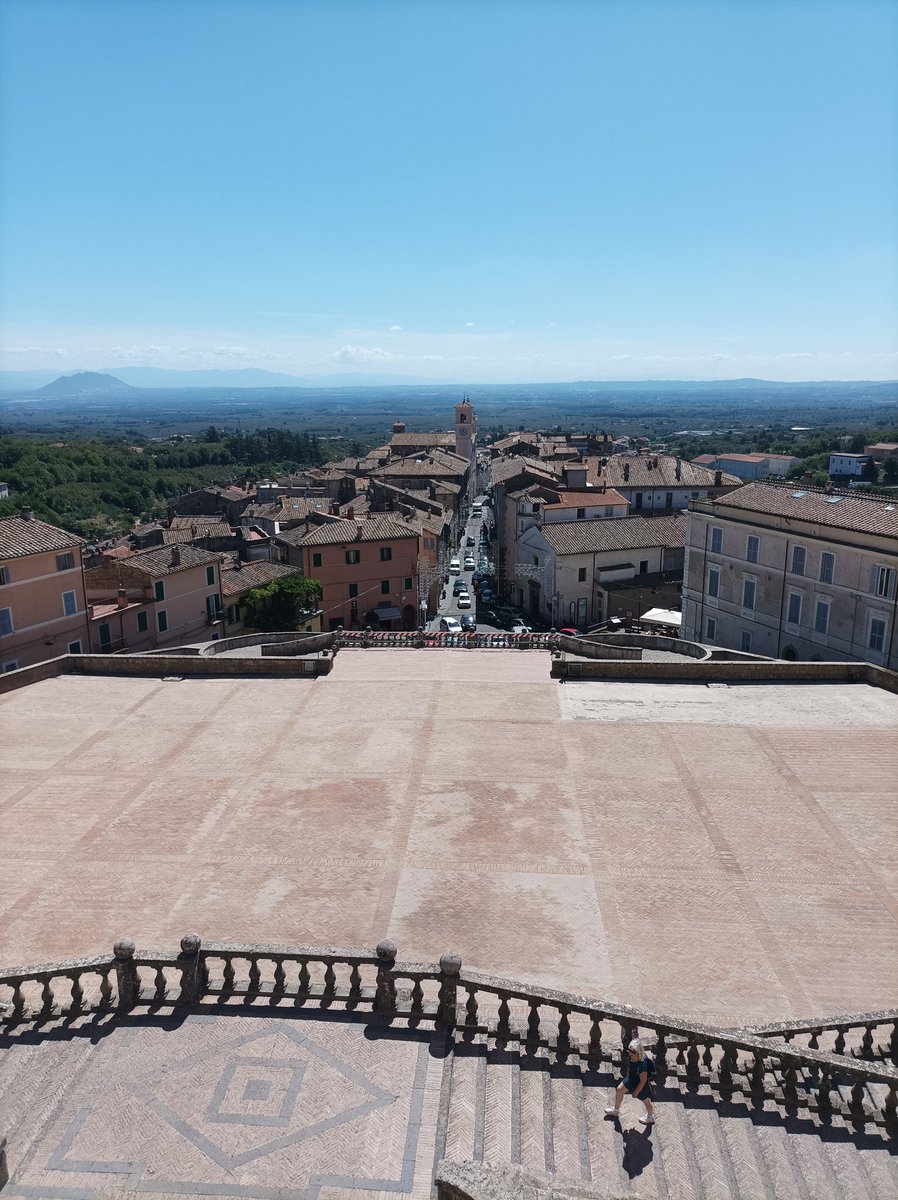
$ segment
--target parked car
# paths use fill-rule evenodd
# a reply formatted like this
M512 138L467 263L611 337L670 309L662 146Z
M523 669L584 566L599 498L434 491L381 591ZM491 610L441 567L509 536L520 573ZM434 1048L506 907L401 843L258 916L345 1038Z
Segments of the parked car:
M468 591L468 586L465 580L459 578L454 581L453 588L453 595L457 596L459 593Z
M440 618L440 631L454 634L458 634L462 632L462 628L461 624L456 618L449 616L445 616Z
M476 567L475 559L471 556L466 556L464 560L464 569L473 571Z
M458 557L454 557L450 560L449 569L450 575L459 575L461 572L461 565Z
M457 605L459 609L470 609L472 605L470 594L466 592L463 592L457 598Z
M460 623L462 630L465 632L476 632L476 619L473 613L467 612L462 615Z
M476 544L475 538L473 536L469 535L466 540L466 547L474 547Z
M481 585L479 595L482 602L486 604L491 603L495 600L495 594L486 584Z
M573 637L579 637L583 636L582 631L573 627L565 627L556 631L562 634Z
M513 634L529 634L533 632L532 627L517 618L510 624L509 632Z

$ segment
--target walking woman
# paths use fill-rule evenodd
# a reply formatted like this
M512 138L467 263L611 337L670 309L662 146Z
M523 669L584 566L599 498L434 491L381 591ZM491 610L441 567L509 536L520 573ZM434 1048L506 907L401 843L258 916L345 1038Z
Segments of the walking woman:
M628 1059L626 1075L622 1078L616 1089L614 1105L605 1108L605 1115L618 1117L623 1096L627 1093L643 1102L646 1112L639 1119L642 1124L650 1125L655 1122L653 1108L651 1078L654 1074L654 1064L645 1054L639 1038L631 1040L628 1047Z

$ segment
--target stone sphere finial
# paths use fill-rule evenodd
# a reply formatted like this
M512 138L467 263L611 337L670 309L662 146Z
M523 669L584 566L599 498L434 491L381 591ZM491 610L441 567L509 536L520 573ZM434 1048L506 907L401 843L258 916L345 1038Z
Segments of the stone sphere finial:
M186 954L197 954L201 946L201 938L199 934L195 933L187 933L181 939L180 944L182 952Z
M395 960L398 950L397 944L390 939L383 939L376 945L376 953L379 959L385 962Z
M439 963L442 973L449 976L454 976L459 974L462 964L461 956L456 952L446 952L440 958Z
M113 949L114 956L120 960L124 960L131 959L135 952L135 943L133 939L129 937L121 937L115 943Z

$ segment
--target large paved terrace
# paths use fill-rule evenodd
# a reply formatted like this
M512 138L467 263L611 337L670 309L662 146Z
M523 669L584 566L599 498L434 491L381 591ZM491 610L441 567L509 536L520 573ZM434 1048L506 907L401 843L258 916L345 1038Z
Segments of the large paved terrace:
M455 948L470 967L728 1025L877 1008L894 1002L898 956L898 871L895 861L898 784L898 697L864 684L729 685L551 681L544 652L341 651L331 675L320 679L220 678L173 680L68 675L0 696L0 961L7 966L105 952L125 933L141 947L173 949L188 929L214 940L372 946L386 934L397 940L401 958L428 962Z

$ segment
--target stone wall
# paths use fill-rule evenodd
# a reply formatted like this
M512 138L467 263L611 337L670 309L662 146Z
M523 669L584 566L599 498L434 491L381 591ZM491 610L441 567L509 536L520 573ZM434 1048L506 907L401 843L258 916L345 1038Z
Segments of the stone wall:
M333 649L337 634L331 632L320 634L301 634L296 631L281 631L283 632L256 633L237 636L208 643L200 652L205 657L213 657L227 651L245 647L262 646L264 655L266 646L274 646L280 644L291 645L303 643L309 647L304 650L288 650L288 654L316 653L323 649Z
M554 678L571 679L603 679L699 682L863 682L898 693L898 673L860 662L791 662L780 660L746 661L658 662L578 661L563 658L552 660L551 673Z

